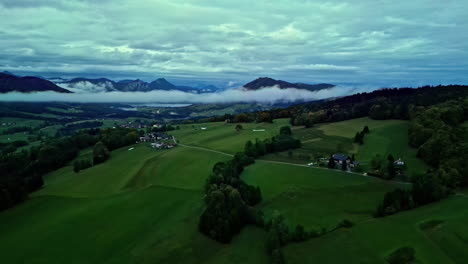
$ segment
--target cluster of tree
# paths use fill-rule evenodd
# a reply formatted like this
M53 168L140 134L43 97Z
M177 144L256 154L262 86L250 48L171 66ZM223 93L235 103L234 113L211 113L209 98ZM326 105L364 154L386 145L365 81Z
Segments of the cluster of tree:
M134 129L124 128L110 128L106 129L100 129L100 140L106 147L110 151L114 150L118 148L134 144L139 140L139 134L138 130Z
M180 129L180 127L179 126L175 126L175 127L169 124L167 125L165 124L159 127L152 127L148 128L147 132L164 132L176 130Z
M34 146L29 149L0 156L0 170L3 174L0 174L0 210L8 208L22 201L27 198L28 193L36 190L43 185L43 181L42 176L49 172L62 167L77 156L79 149L91 146L97 141L97 137L87 134L74 135L76 136L49 140L38 146Z
M100 141L98 142L97 142L93 149L93 164L96 165L105 162L110 156L110 152L104 144Z
M259 188L247 184L240 179L240 175L245 167L253 163L254 159L245 155L244 153L237 153L232 160L225 162L218 162L213 168L212 173L207 180L205 188L205 202L207 206L200 218L199 225L199 230L206 235L219 242L227 243L231 241L232 237L240 231L246 224L262 224L263 219L259 212L252 207L261 201L261 193Z
M441 183L450 188L455 188L461 186L468 186L468 148L468 144L466 138L467 133L466 129L461 126L463 122L468 120L468 99L451 101L430 107L421 112L411 121L409 129L409 141L412 146L418 148L418 157L433 167L438 178Z
M73 169L75 173L77 173L82 170L92 167L92 162L88 159L82 159L80 160L76 160L73 164Z
M85 122L80 122L68 124L63 127L60 128L56 133L56 137L59 137L73 134L75 131L83 129L96 128L103 126L103 122L99 121L87 121Z
M364 144L364 138L365 134L371 133L370 132L370 131L368 127L369 126L365 126L362 131L356 133L355 137L354 138L354 143L357 143L361 145Z
M373 176L379 177L387 180L392 179L396 176L397 170L395 166L395 160L392 154L389 154L385 160L380 154L376 154L372 159L370 163L371 168L372 170L368 172L368 175Z
M453 191L442 183L437 175L433 173L427 173L427 174L415 176L412 181L413 183L411 189L407 190L399 189L386 193L382 202L378 205L374 215L376 217L381 217L403 211L408 210L434 202L438 201L448 196Z
M29 193L39 189L43 184L42 176L52 171L62 167L77 157L79 150L95 145L100 151L96 151L96 153L106 152L105 149L113 149L134 143L138 137L137 131L132 129L120 128L116 129L108 129L104 130L96 129L83 130L73 136L50 139L37 146L33 146L28 150L24 150L10 153L0 156L0 197L0 210L6 209L25 200ZM97 145L98 140L103 142Z
M284 150L301 146L300 141L293 138L290 127L282 127L280 130L280 135L264 141L257 140L254 145L250 140L246 143L244 152L239 152L229 162L219 162L213 166L212 174L208 178L205 187L205 201L207 206L200 218L199 225L199 230L206 235L220 242L227 243L231 241L232 237L240 231L246 224L251 224L263 226L264 222L262 212L252 207L260 202L262 198L260 188L246 184L240 177L245 167L255 162L254 159L271 152Z
M247 156L256 158L264 155L270 153L279 152L302 147L300 140L293 138L292 135L291 129L288 125L280 128L280 134L269 139L261 140L257 139L254 143L250 140L245 143L244 152Z
M452 193L455 188L468 186L468 166L466 162L468 159L468 145L465 140L466 130L460 124L468 119L468 99L459 99L450 101L429 107L420 112L412 119L409 129L409 140L411 145L418 148L418 156L433 168L425 174L413 177L412 181L413 185L410 191L396 190L385 195L384 200L377 208L375 215L382 216L409 209L440 200Z
M351 228L354 224L350 221L346 219L338 223L336 227L330 230L323 228L319 231L312 230L306 231L303 225L297 224L294 230L290 230L288 226L285 222L285 218L279 213L275 212L275 213L271 219L265 223L264 227L267 232L266 241L266 249L268 254L271 258L271 263L285 263L285 262L281 248L289 243L300 242L308 240L312 238L323 236L327 233L332 232L340 228Z
M7 155L7 154L15 152L20 147L28 145L28 142L23 140L17 140L12 142L6 143L0 142L0 151L1 155Z

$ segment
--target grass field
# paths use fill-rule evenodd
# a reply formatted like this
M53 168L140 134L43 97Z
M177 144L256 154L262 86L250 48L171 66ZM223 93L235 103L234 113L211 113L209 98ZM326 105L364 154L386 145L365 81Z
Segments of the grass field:
M166 262L207 263L265 263L266 256L261 249L256 254L248 255L243 254L246 250L263 247L263 231L256 228L247 228L236 238L232 245L221 245L201 235L197 229L198 218L204 206L202 187L215 162L227 159L224 155L187 148L178 148L168 151L160 151L149 148L146 144L138 144L130 152L128 147L112 152L111 160L76 174L70 165L48 175L44 188L34 194L30 200L10 210L0 213L2 221L0 243L2 250L2 258L9 263L162 263ZM89 150L84 150L83 156L89 155Z
M347 230L339 230L320 238L314 239L304 243L291 245L285 248L285 253L288 263L385 263L384 259L395 249L402 246L409 246L415 249L418 262L427 264L434 263L466 263L468 256L466 249L468 238L468 198L456 196L445 200L438 203L384 218L366 222ZM432 220L438 220L444 222L426 230L422 230L420 224Z
M112 151L109 161L75 174L69 165L45 176L45 186L24 203L0 214L0 245L3 262L11 263L270 263L265 251L265 231L255 227L247 227L228 245L218 244L197 231L198 219L204 207L203 196L203 185L214 164L230 157L212 151L181 146L170 150L154 150L144 143ZM288 263L385 263L385 257L396 248L407 245L415 248L419 263L466 263L468 238L468 197L457 195L438 203L384 218L374 219L372 214L384 193L397 187L408 189L409 185L340 171L275 163L271 159L300 162L297 156L342 148L364 160L370 152L402 154L413 165L419 160L411 161L412 150L405 146L407 123L403 121L375 121L364 119L321 125L309 129L295 128L293 133L302 139L305 147L295 151L292 158L285 153L267 157L246 168L241 177L248 183L260 186L264 198L259 206L268 218L275 210L284 214L290 227L300 223L308 229L333 228L340 220L349 219L356 225L349 229L341 229L303 243L290 244L283 250ZM244 130L236 133L234 124L215 123L181 126L181 130L171 131L181 143L229 153L241 151L246 140L274 136L288 120L282 119L270 124L243 124ZM372 132L367 135L363 146L356 146L351 142L356 130L361 130L366 123ZM433 220L442 221L437 225L422 229L419 224ZM91 148L80 152L80 158L91 157ZM266 129L255 133L253 129Z
M235 129L236 124L226 124L221 122L215 123L206 123L193 125L181 125L179 130L171 131L170 134L175 136L179 140L181 144L204 147L233 154L243 150L246 141L250 140L271 138L279 133L280 127L288 124L289 119L277 119L272 124L266 123L242 123L243 130L237 132ZM264 131L253 131L255 130L266 130Z
M300 224L308 228L319 230L323 227L331 229L341 220L347 219L356 223L371 219L374 211L383 194L398 187L407 189L408 185L382 181L378 179L334 170L292 166L280 164L274 164L267 162L257 161L255 165L248 167L242 176L247 183L260 186L264 200L260 206L268 216L274 211L278 211L286 216L291 227Z

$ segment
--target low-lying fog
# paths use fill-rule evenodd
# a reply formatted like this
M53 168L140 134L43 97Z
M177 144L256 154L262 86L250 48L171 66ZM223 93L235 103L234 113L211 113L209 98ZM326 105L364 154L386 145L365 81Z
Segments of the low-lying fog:
M64 94L52 92L20 93L9 93L0 95L0 101L51 102L49 101L72 102L107 103L168 103L172 104L177 103L187 104L198 103L226 103L245 102L272 103L306 101L310 101L348 95L354 93L375 90L368 87L362 87L338 86L328 89L316 91L310 91L292 88L285 89L281 89L275 86L264 88L257 90L246 90L242 88L226 90L221 92L197 94L173 90L171 91L157 90L149 92L118 92L82 93Z

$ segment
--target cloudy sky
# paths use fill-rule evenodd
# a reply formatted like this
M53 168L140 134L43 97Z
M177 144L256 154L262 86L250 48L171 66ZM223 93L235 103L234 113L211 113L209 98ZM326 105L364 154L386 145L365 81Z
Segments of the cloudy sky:
M177 84L189 84L193 82L205 82L231 86L239 85L260 76L312 83L324 82L345 84L356 83L390 86L460 83L468 84L468 0L413 0L409 1L365 0L353 1L259 0L214 1L148 0L0 0L0 69L25 74L34 74L50 77L54 75L69 77L75 76L120 78L140 78L146 80L164 77Z

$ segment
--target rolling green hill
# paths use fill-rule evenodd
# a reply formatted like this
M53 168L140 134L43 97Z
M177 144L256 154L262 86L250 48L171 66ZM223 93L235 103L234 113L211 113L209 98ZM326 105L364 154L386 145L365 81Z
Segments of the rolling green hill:
M113 151L108 161L75 174L69 165L47 175L45 186L24 203L0 213L0 245L4 263L270 263L265 248L265 230L251 226L244 229L229 245L220 244L202 235L197 229L198 219L204 208L203 189L205 181L216 162L231 159L228 155L242 150L245 141L270 137L277 134L280 127L289 121L281 118L272 124L243 124L244 129L238 132L234 129L236 124L213 123L181 126L181 130L171 131L182 145L170 150L156 150L143 143ZM283 250L288 263L385 263L385 257L396 248L407 245L415 248L419 263L464 263L468 238L468 196L457 195L441 202L384 218L373 218L372 213L385 192L397 187L408 188L408 184L381 180L376 178L333 170L303 166L307 162L298 158L299 153L306 155L335 152L341 149L347 153L355 153L363 162L377 152L383 155L389 153L406 159L412 171L418 172L427 168L407 145L407 123L403 121L376 121L368 119L357 119L343 122L319 125L307 129L299 127L293 129L293 134L305 143L291 158L285 153L268 155L247 168L241 176L247 183L260 186L264 199L259 206L268 218L275 211L282 212L290 226L301 224L310 229L331 228L344 218L353 221L356 225L349 229L341 229L302 243L290 244ZM369 125L371 133L366 136L363 147L351 143L355 133L365 125ZM432 226L421 228L420 224L432 220L442 221ZM81 152L81 157L90 156L90 148Z

